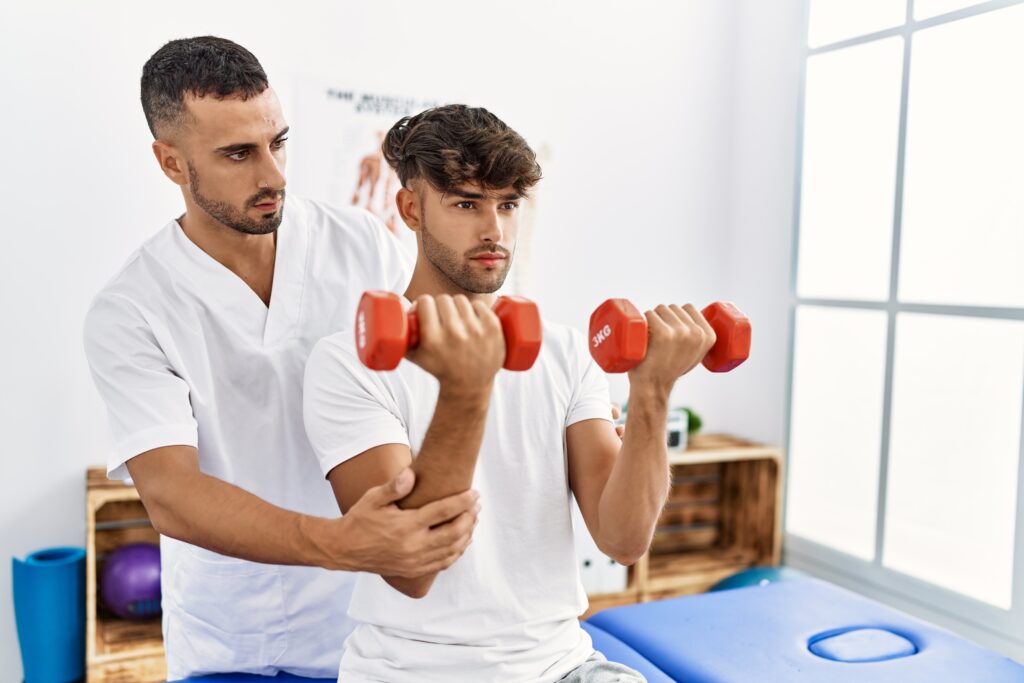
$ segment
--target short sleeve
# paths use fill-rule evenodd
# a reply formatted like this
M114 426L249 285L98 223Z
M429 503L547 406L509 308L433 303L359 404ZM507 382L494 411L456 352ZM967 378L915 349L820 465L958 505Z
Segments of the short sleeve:
M143 314L130 300L119 296L101 295L93 304L86 316L84 328L84 347L93 380L106 407L114 445L107 459L107 474L112 479L126 479L130 476L124 463L137 455L155 448L174 445L198 446L198 432L189 397L189 386L173 370Z
M338 341L342 335L352 335L349 330L319 340L308 358L305 371L303 393L303 417L307 435L325 476L335 467L374 447L392 443L409 446L408 431L393 395L382 381L380 375L362 366L353 350Z
M577 330L569 329L570 350L568 355L573 369L574 386L565 424L566 428L575 423L590 419L603 419L611 421L611 402L607 377L590 355L585 337Z

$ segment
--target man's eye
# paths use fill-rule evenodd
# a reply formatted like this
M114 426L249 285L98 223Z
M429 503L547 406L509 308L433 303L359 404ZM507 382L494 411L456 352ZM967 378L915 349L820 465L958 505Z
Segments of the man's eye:
M456 206L457 208L468 209L473 208L473 202L467 201L462 201L464 202L459 202Z
M503 204L501 208L504 210L512 211L517 209L519 206L519 204L515 202L510 202Z
M235 161L243 161L248 155L248 151L241 151L231 154L227 155L228 158Z
M284 147L284 143L286 142L288 138L281 138L273 143L273 146L278 149Z

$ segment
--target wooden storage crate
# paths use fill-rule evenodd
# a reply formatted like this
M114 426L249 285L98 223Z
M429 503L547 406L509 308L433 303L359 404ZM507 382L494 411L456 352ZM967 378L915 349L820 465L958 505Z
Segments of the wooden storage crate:
M160 617L141 621L128 621L115 616L98 603L97 589L98 577L108 553L124 544L138 542L159 543L159 537L153 527L134 487L108 480L102 468L92 468L87 471L86 494L86 666L88 683L154 683L166 680Z
M781 554L782 452L778 449L730 436L709 434L692 436L687 451L669 454L672 482L668 500L657 525L650 549L630 570L628 587L624 592L590 596L588 615L613 606L703 592L720 580L749 567L778 564Z

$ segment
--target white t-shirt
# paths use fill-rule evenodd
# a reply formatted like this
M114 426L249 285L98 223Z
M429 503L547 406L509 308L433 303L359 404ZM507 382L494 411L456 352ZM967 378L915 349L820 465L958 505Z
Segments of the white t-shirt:
M365 289L404 290L411 265L386 228L364 210L331 207L289 196L278 235L272 296L269 309L248 285L192 242L174 220L141 247L96 297L85 319L85 347L94 380L107 407L114 442L107 464L111 478L127 478L126 460L148 450L171 445L197 446L201 471L243 488L275 505L313 515L338 517L337 503L318 466L302 425L302 373L310 350L320 337L353 324L357 301ZM163 536L161 540L164 637L170 679L213 672L236 671L270 674L280 670L311 676L335 676L343 639L353 626L345 615L354 576L310 567L265 565L227 557Z
M453 566L440 573L426 597L410 599L373 574L360 574L348 614L360 623L345 643L340 680L349 683L549 682L558 680L593 654L592 642L577 620L588 604L579 579L574 548L565 438L568 425L592 418L611 419L607 379L589 355L583 335L568 327L544 324L542 350L533 368L525 372L500 371L495 382L472 487L480 491L482 508L471 546ZM307 432L325 473L368 449L387 443L407 444L415 458L429 427L438 394L438 380L406 359L392 372L372 372L359 363L351 330L322 339L310 355L305 374L304 412Z

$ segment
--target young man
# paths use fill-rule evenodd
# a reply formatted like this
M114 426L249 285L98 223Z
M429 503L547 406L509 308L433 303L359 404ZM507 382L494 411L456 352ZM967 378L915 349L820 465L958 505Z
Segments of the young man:
M400 505L412 508L473 485L481 494L482 509L472 545L457 563L440 573L427 568L416 578L360 575L349 614L361 623L346 641L339 680L346 683L638 681L644 678L625 667L603 660L577 621L587 604L578 576L572 538L570 495L574 495L598 547L623 564L635 563L648 546L669 487L665 434L669 394L676 379L697 365L715 341L711 327L694 307L662 306L646 313L651 336L646 359L630 373L629 425L621 442L610 421L607 380L589 355L583 335L569 328L545 323L542 349L534 366L526 372L499 372L504 359L504 339L488 295L503 284L516 244L518 207L541 175L534 154L522 138L486 110L454 105L429 110L395 125L384 142L385 155L403 183L396 200L401 217L418 237L418 262L405 294L419 317L420 343L394 372L378 373L361 366L351 330L322 339L310 355L305 375L304 408L307 433L344 511L364 493L410 465L418 475L415 489Z
M402 287L409 277L390 233L366 212L286 198L284 175L288 126L262 66L250 52L226 39L204 37L172 41L156 52L142 69L142 106L155 139L152 149L163 173L181 189L186 211L141 246L96 298L85 319L85 347L95 382L107 406L115 443L107 468L112 478L132 477L161 540L164 635L169 679L226 671L333 676L350 623L344 616L354 575L335 570L361 570L409 576L450 566L467 545L475 518L475 495L465 493L414 511L401 511L393 503L411 491L412 473L396 470L340 517L333 495L322 479L301 422L301 380L307 354L319 337L351 324L356 302L364 289Z

